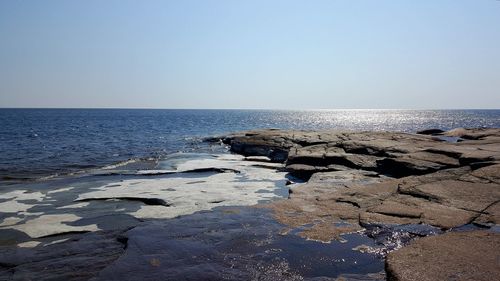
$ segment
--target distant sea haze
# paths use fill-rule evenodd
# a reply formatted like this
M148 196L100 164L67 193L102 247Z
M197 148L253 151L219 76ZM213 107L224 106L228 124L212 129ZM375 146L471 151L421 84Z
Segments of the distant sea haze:
M200 141L203 137L250 129L267 128L317 130L382 130L412 132L424 129L437 128L445 130L460 127L500 127L500 110L314 110L300 111L274 110L220 110L124 109L0 109L0 180L23 179L34 179L59 174L65 174L93 168L103 167L132 159L160 159L171 153L182 151L187 152L205 152L211 149Z

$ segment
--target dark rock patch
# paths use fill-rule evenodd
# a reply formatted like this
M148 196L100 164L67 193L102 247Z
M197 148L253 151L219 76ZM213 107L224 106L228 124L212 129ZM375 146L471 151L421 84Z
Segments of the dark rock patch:
M434 135L443 133L446 132L440 129L427 129L425 130L417 131L417 134L428 135Z
M99 229L107 231L116 230L129 229L138 225L143 221L130 215L124 214L113 214L111 215L106 215L94 217L83 218L75 222L67 223L68 225L77 226L81 226L93 224L97 225Z
M422 160L407 158L384 158L384 159L377 161L378 167L378 171L384 174L399 178L402 177L414 175L421 175L431 173L447 167L443 165L438 163Z
M74 200L77 201L81 202L96 201L117 200L136 201L141 202L147 205L155 205L169 207L171 206L171 204L162 199L158 198L153 198L133 197L101 197L97 198L89 198Z
M24 242L32 240L26 233L13 229L0 229L0 247L2 246L15 245Z
M116 240L117 232L97 232L83 235L78 239L41 247L30 248L2 247L0 253L0 264L5 269L0 271L0 279L5 280L33 280L34 276L38 280L87 280L93 277L104 268L116 260L124 252L123 245Z
M205 173L209 172L222 173L240 173L240 171L233 169L223 168L219 168L212 167L208 168L204 168L188 170L187 171L175 172L176 173Z

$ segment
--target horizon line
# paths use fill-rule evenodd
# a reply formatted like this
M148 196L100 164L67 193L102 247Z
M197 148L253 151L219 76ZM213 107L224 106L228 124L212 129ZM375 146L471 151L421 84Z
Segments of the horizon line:
M500 110L500 108L301 108L303 109L295 108L186 108L172 108L150 107L0 107L0 109L58 109L103 110L173 110L237 110L260 111L365 111L395 111L399 110L404 111L421 110L425 111L426 110Z

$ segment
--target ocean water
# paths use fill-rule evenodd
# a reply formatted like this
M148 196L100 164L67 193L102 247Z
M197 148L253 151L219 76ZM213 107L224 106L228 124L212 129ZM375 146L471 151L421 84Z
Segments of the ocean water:
M450 129L460 127L500 127L500 110L310 110L306 111L266 110L159 110L99 109L0 109L0 181L36 179L54 175L61 175L108 166L132 159L161 159L174 152L204 152L215 149L201 142L203 137L217 135L242 130L262 128L303 129L389 130L411 132L431 128Z

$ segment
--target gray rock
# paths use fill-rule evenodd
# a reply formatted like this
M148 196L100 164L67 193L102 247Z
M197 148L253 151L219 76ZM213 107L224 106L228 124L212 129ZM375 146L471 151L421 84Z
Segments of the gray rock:
M124 244L116 239L119 237L120 232L97 232L76 236L69 236L70 240L46 246L39 246L34 248L2 247L0 253L0 267L4 269L0 271L0 279L5 280L32 280L36 277L37 280L87 280L93 277L104 268L116 260L124 251ZM69 238L67 237L61 236L61 238Z

